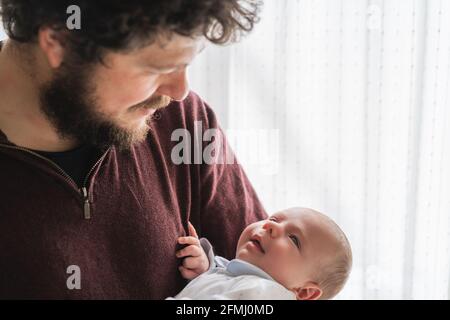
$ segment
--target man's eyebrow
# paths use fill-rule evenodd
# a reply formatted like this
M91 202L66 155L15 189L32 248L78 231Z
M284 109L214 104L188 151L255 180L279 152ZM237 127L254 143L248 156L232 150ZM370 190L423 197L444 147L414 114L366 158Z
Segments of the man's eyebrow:
M154 65L150 63L148 63L145 65L152 69L160 71L166 71L176 69L183 67L187 67L189 64L168 65Z

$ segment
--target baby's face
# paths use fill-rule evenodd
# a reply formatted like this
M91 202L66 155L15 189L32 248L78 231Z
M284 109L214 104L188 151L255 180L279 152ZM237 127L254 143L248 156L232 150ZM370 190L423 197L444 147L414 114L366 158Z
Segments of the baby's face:
M252 263L262 269L278 282L289 289L297 288L312 280L315 271L336 253L339 247L338 240L326 217L309 209L299 208L294 208L276 213L267 219L249 225L241 234L237 248L236 258Z

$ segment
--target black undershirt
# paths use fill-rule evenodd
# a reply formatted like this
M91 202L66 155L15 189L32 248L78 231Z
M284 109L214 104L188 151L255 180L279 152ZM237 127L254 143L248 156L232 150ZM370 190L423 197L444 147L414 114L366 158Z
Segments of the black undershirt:
M60 152L48 152L31 150L47 158L57 164L66 173L75 181L79 188L83 187L85 179L89 172L101 155L100 151L90 146L84 145L70 151Z

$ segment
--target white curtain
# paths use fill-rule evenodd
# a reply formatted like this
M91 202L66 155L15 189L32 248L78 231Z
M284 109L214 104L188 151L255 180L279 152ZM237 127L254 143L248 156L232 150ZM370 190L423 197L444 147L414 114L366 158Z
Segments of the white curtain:
M353 247L354 267L349 282L338 298L343 299L449 299L450 251L450 102L449 98L450 54L450 0L266 0L261 22L252 34L237 45L224 48L211 47L198 57L191 70L191 87L205 98L216 111L237 153L267 210L271 213L292 206L307 206L321 210L336 220L347 234Z

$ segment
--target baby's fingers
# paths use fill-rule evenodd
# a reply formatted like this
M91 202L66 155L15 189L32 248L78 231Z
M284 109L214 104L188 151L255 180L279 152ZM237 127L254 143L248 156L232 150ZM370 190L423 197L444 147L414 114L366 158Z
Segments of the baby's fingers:
M183 244L189 245L193 245L200 246L200 242L199 239L191 236L187 236L185 237L179 237L178 239L178 243Z
M197 257L187 257L183 259L182 266L188 269L194 270L195 271L199 271L198 269L202 266L202 262L201 258Z
M196 257L201 255L203 253L202 250L204 250L200 247L195 245L190 245L178 251L176 254L177 257L180 258L188 256Z
M194 237L197 238L198 238L198 235L195 228L194 227L191 223L191 222L188 221L188 227L189 235Z
M179 270L183 278L190 280L191 280L197 277L198 275L197 273L191 270L184 267L185 266L181 266L180 265Z

